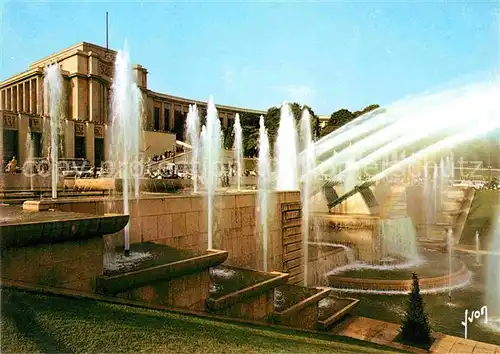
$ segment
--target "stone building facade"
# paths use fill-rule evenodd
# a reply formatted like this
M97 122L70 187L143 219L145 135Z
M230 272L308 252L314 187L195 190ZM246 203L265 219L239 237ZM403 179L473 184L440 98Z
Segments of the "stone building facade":
M27 143L29 133L31 137L33 157L46 157L50 132L49 107L44 92L44 69L48 64L59 63L62 72L64 84L62 109L63 113L62 134L62 158L87 158L92 165L99 166L101 161L108 159L109 153L110 96L116 52L84 41L33 63L26 71L8 78L0 83L0 123L2 130L0 145L0 157L6 163L14 155L21 164L29 158ZM176 140L184 141L184 127L189 105L196 103L202 115L206 112L206 102L183 98L156 92L148 89L147 79L148 71L140 65L133 65L133 71L142 94L144 108L142 125L143 129L143 151L147 151L147 156L158 154L175 149ZM226 128L234 123L235 114L245 112L261 115L264 111L227 106L217 105L218 112L222 125Z

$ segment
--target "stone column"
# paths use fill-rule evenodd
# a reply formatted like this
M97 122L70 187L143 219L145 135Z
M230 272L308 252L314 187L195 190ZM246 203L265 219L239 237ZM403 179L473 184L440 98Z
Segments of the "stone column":
M43 95L43 82L42 78L38 76L36 79L36 113L39 115L43 115L43 100L44 102Z
M175 107L174 103L170 103L169 112L169 121L170 131L172 131L174 127L174 122L175 122L174 118L175 112Z
M165 104L164 106L164 101L161 101L160 110L160 131L165 131L165 115L164 110Z
M35 114L36 112L36 80L33 79L29 81L30 88L29 93L30 94L29 111L30 114Z
M23 95L22 86L23 85L20 84L16 85L17 97L17 101L16 103L18 112L23 112Z
M23 100L23 111L27 113L30 113L30 88L29 81L27 81L23 83L23 91L24 95Z
M66 158L74 158L75 148L75 124L73 120L66 120L64 124L65 124L64 131L64 153Z
M28 153L26 145L27 140L27 136L29 129L29 116L21 114L19 114L18 117L19 122L18 123L18 165L21 165L27 161L28 157Z
M104 85L103 84L104 95L103 93L104 107L103 112L102 123L106 124L106 125L110 123L110 120L111 122L109 111L110 113L108 98L108 94L109 90L108 86Z
M0 110L5 110L5 106L6 94L5 90L1 90L0 95Z
M10 94L11 103L10 110L14 112L16 111L15 102L15 92L14 87L10 87L11 95Z
M100 83L95 80L91 78L89 80L89 121L95 121L99 122L99 100L98 102L99 87Z
M95 162L95 153L94 148L95 150L94 129L94 123L90 122L86 122L85 125L85 153L86 157L89 161L91 166L94 166Z

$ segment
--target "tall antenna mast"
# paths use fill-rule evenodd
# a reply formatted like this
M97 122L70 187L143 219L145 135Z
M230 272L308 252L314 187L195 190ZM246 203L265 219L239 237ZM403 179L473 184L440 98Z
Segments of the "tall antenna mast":
M106 50L108 50L108 12L106 12Z

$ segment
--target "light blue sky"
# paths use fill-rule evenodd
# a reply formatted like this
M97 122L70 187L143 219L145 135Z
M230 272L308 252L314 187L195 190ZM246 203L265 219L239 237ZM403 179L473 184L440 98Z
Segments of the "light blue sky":
M127 38L133 62L141 64L149 70L149 88L159 92L205 100L213 93L216 103L264 109L288 99L311 105L318 114L328 114L342 107L355 110L372 103L386 104L463 77L498 70L499 50L498 2L430 2L416 1L370 2L242 2L130 2L126 3L20 2L4 3L2 15L2 47L1 80L25 70L31 62L83 40L105 46L105 11L110 13L110 48L119 49Z

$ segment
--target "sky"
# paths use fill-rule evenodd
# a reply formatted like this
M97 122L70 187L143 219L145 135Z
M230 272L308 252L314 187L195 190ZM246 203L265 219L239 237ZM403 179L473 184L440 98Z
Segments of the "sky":
M25 70L32 62L82 41L105 46L105 12L109 11L109 47L118 51L127 41L132 62L143 65L148 71L148 88L154 91L205 101L212 94L216 103L258 109L278 106L285 101L294 101L311 106L317 114L329 114L340 108L358 110L370 104L384 105L453 82L498 73L500 60L499 1L408 1L319 1L314 2L280 1L257 2L253 1L100 2L22 1L4 2L2 7L0 81Z

